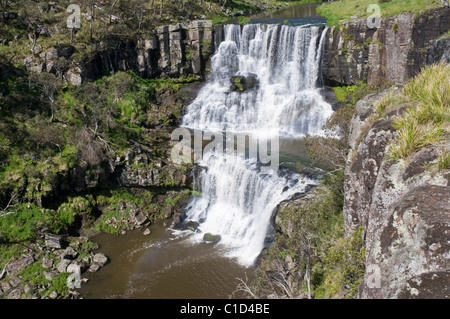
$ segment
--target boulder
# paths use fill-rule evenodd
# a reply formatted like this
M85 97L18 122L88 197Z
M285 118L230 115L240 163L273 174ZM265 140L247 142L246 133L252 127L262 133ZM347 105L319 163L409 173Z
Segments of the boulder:
M10 292L7 297L9 299L20 299L23 292L24 292L23 287L21 287L19 286Z
M47 257L48 256L44 256L42 262L42 266L45 268L50 269L52 268L54 263L52 259Z
M102 253L98 253L94 255L93 260L94 263L100 265L98 266L102 267L108 263L109 261L108 257L104 254Z
M61 249L63 244L63 237L59 235L57 235L48 233L44 235L45 245L50 248Z
M140 226L146 223L148 220L147 218L143 213L139 212L134 215L134 220L136 224L136 225Z
M256 74L250 74L247 76L233 76L231 77L231 81L232 85L231 86L231 90L239 92L243 92L253 88L257 86L260 83Z
M66 248L62 255L63 260L64 259L68 259L71 260L75 259L78 254L77 251L73 248L69 246L69 247Z
M203 240L206 242L215 244L221 241L221 236L220 235L216 235L209 233L205 233L203 237Z
M193 221L191 220L185 224L186 229L190 230L194 232L196 232L200 225L197 221Z
M58 265L56 266L58 267L56 267L59 272L62 273L67 271L67 268L71 262L71 261L66 259L62 259Z
M19 273L21 270L30 265L35 261L34 257L29 255L25 255L23 256L17 260L11 262L7 265L6 269L9 274L13 275Z
M57 272L52 270L53 271L44 271L44 276L47 280L51 280L57 276L58 274Z

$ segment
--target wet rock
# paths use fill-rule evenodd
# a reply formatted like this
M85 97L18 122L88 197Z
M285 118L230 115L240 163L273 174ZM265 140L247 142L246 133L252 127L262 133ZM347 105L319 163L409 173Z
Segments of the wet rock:
M145 231L143 233L144 236L146 236L150 235L151 232L150 229L146 228L148 229L145 229Z
M101 267L97 264L93 263L95 264L93 264L89 267L88 271L94 273L98 271Z
M104 254L102 253L98 253L94 255L93 260L94 263L100 265L98 266L102 267L108 263L109 261L108 257Z
M192 221L187 222L185 225L186 229L190 230L194 232L196 232L200 225L198 222L194 221L190 220Z
M257 86L260 83L256 74L250 74L247 76L233 76L231 79L231 90L239 92L243 92L253 88Z
M215 235L210 233L206 233L205 235L204 233L203 240L206 242L215 244L221 241L221 236L219 235Z

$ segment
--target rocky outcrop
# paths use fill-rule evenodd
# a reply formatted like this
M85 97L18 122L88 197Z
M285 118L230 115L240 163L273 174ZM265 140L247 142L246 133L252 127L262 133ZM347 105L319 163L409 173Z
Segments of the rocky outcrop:
M154 30L152 38L142 39L136 42L131 41L127 43L112 40L82 47L83 51L95 52L89 58L78 61L74 60L73 56L76 51L75 47L68 45L62 48L36 49L36 56L25 58L24 63L27 69L37 72L62 72L66 82L76 85L79 85L87 79L95 79L107 74L123 71L131 70L135 73L145 78L162 78L195 75L203 78L209 65L209 58L214 53L216 45L223 41L223 35L215 40L215 33L223 34L223 26L213 26L211 21L207 20L191 21L187 24L180 23L175 25L162 26ZM59 70L54 66L63 62L64 66Z
M445 38L447 39L441 39L435 40L429 49L428 48L427 56L426 60L427 64L439 63L442 62L446 63L450 63L450 38Z
M366 18L345 23L340 27L331 27L325 46L323 66L323 77L326 85L350 85L355 84L359 81L366 81L370 84L388 80L394 83L402 83L414 76L425 63L439 62L445 53L445 43L436 44L434 41L450 29L450 8L441 8L428 11L416 17L414 13L403 13L397 16L382 18L379 28L369 28Z
M396 113L390 114L376 121L369 119L374 110L376 102L383 94L369 96L358 103L357 112L352 122L352 131L350 143L352 150L349 156L346 170L344 216L346 227L350 231L364 226L366 246L366 273L359 292L360 298L449 298L448 284L450 276L449 247L450 231L450 171L426 168L436 162L443 148L450 149L448 141L439 145L428 146L413 154L404 160L394 160L387 157L387 147L396 134L391 119ZM395 112L403 112L401 107Z

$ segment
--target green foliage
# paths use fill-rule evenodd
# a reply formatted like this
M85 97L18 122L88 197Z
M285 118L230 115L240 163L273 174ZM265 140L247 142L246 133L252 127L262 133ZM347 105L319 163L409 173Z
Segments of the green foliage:
M238 23L242 25L248 24L250 22L250 18L243 16L239 16L238 19Z
M333 89L337 98L339 102L349 102L349 100L351 100L353 95L357 88L357 86L345 86L343 87L333 87Z
M337 25L343 20L351 20L353 16L357 16L359 18L366 18L374 12L367 12L368 5L376 4L377 1L369 0L342 0L323 4L316 9L321 15L326 17L328 25ZM403 12L412 12L417 13L423 10L428 10L443 6L439 1L427 0L393 0L391 1L378 1L381 11L381 15L382 17L398 15Z
M38 229L47 225L49 211L44 210L41 208L34 205L20 204L9 209L8 212L12 212L12 213L1 218L0 229L1 239L3 242L10 243L25 242L38 239Z
M329 248L322 262L315 265L313 269L313 276L312 280L317 286L315 293L315 298L320 299L326 299L340 297L351 299L357 298L359 286L362 281L365 271L365 251L363 238L364 228L360 228L348 236L338 238L332 247Z
M445 147L442 151L442 154L439 156L438 161L438 169L441 170L445 170L450 169L450 151L448 151Z
M290 273L301 271L304 275L309 268L311 281L311 294L313 298L330 298L343 297L352 298L356 297L358 287L364 273L365 255L362 229L346 237L344 230L343 208L344 196L344 170L340 170L327 174L318 188L313 191L314 195L300 206L288 205L278 213L277 226L284 230L292 230L289 234L277 231L275 244L268 248L263 254L263 265L284 264L288 255L298 267ZM272 285L270 277L259 269L256 278L250 286L257 295ZM294 289L297 294L306 291L306 277L297 279Z
M429 66L422 69L421 73L404 86L401 96L404 102L410 104L406 111L401 115L394 118L394 126L397 131L397 137L395 141L389 145L389 156L395 159L399 159L403 158L427 145L440 141L444 133L449 131L450 111L450 89L448 83L450 83L450 64L441 64Z
M395 33L398 32L398 24L394 24L393 26L393 30Z

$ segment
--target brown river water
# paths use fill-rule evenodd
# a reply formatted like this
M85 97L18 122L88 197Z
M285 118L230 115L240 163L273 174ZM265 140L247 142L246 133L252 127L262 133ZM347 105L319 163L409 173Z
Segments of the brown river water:
M110 263L96 273L86 273L82 276L90 280L79 289L85 299L93 298L98 299L220 299L230 298L239 283L238 278L251 279L254 267L244 268L232 260L221 256L220 246L209 243L191 243L187 236L175 235L160 222L150 225L151 234L147 236L143 235L141 230L136 230L121 236L101 234L91 238L100 245L99 250L111 259ZM243 297L235 293L234 297Z

